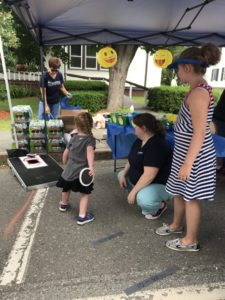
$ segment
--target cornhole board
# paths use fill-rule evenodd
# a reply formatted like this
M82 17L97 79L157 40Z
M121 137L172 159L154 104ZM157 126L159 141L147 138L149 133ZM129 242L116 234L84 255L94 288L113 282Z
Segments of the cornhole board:
M31 190L54 186L58 180L63 170L61 166L48 154L40 154L35 156L38 160L38 162L29 164L29 161L26 156L8 158L7 160L8 164L12 171L12 172L21 184L26 191Z

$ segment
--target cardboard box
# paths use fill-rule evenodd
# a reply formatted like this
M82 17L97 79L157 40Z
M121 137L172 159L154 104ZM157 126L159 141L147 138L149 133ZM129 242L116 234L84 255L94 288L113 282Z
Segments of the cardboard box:
M76 116L80 113L83 112L88 112L88 110L86 109L75 110L71 110L61 109L59 118L62 119L62 120L64 124L64 131L66 132L70 132L74 129L76 128L75 121Z

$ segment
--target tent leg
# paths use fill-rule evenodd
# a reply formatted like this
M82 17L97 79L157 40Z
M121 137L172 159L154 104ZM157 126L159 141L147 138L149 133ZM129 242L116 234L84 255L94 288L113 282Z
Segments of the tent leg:
M2 64L4 77L5 83L7 94L8 101L10 113L11 121L11 128L14 136L16 147L17 149L18 147L18 142L16 134L15 123L13 114L12 110L12 106L10 93L8 80L6 68L4 55L3 48L2 39L0 35L0 51Z
M44 95L44 75L43 77L44 69L44 57L43 46L40 46L40 56L41 68L42 80L41 84L42 88L42 95ZM45 116L44 119L44 127L45 141L46 151L48 154L48 147L47 142L48 144L47 131L47 122ZM46 107L45 102L43 98L43 103L44 113L45 111L45 105Z

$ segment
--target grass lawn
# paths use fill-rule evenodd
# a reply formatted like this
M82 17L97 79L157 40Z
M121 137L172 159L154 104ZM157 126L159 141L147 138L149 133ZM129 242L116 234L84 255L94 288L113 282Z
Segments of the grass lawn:
M145 100L143 96L133 96L132 99L133 100L137 103L144 106L145 104Z

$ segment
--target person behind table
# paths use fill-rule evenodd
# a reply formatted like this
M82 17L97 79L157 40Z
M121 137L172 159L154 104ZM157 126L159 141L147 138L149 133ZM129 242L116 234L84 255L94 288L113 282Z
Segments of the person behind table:
M214 199L216 179L216 157L214 145L210 129L210 123L212 119L214 107L214 99L212 93L212 89L207 83L203 76L206 72L207 66L218 64L221 54L219 48L212 44L207 44L201 47L192 47L183 51L178 59L168 67L171 68L177 68L178 77L181 82L189 85L189 90L181 106L176 123L174 127L175 146L173 156L172 166L170 175L166 185L166 190L174 196L174 214L172 223L169 225L165 224L156 230L156 233L163 236L183 232L182 224L184 217L186 217L186 232L184 237L167 241L166 246L172 250L181 251L199 251L198 235L198 231L200 220L200 201L210 201Z
M128 156L128 160L123 170L119 172L118 177L120 187L127 189L129 193L127 199L128 203L132 205L136 201L146 219L151 220L158 219L167 208L167 201L173 199L165 190L165 185L169 175L172 158L172 151L165 139L165 130L161 122L155 118L151 113L141 113L133 117L133 123L135 127L135 134L137 135L137 139L133 145Z
M225 137L225 91L224 89L217 104L214 111L213 122L215 126L216 132L216 134L221 135L219 136ZM224 159L221 157L217 157L217 168L218 172L223 171L225 171L223 168Z
M61 92L70 99L72 97L70 93L65 89L64 84L63 76L59 69L61 65L59 58L55 57L50 57L48 63L49 67L48 71L44 72L40 79L40 87L41 95L39 103L39 107L38 118L41 120L46 119L47 120L51 118L56 119L59 112L60 104L60 98ZM45 111L44 108L44 101L45 103Z
M77 218L77 224L81 225L85 224L94 220L94 214L87 211L89 200L89 196L93 190L93 183L88 186L84 186L80 183L79 178L80 171L84 168L88 167L90 170L89 175L94 177L94 152L96 144L95 138L94 138L92 133L93 121L92 116L87 112L83 112L78 114L76 118L76 128L77 126L76 134L74 134L68 144L68 145L63 154L63 162L66 166L61 176L56 185L57 187L62 188L62 196L61 200L59 204L59 211L65 212L69 207L69 200L71 191L80 193L79 214Z

